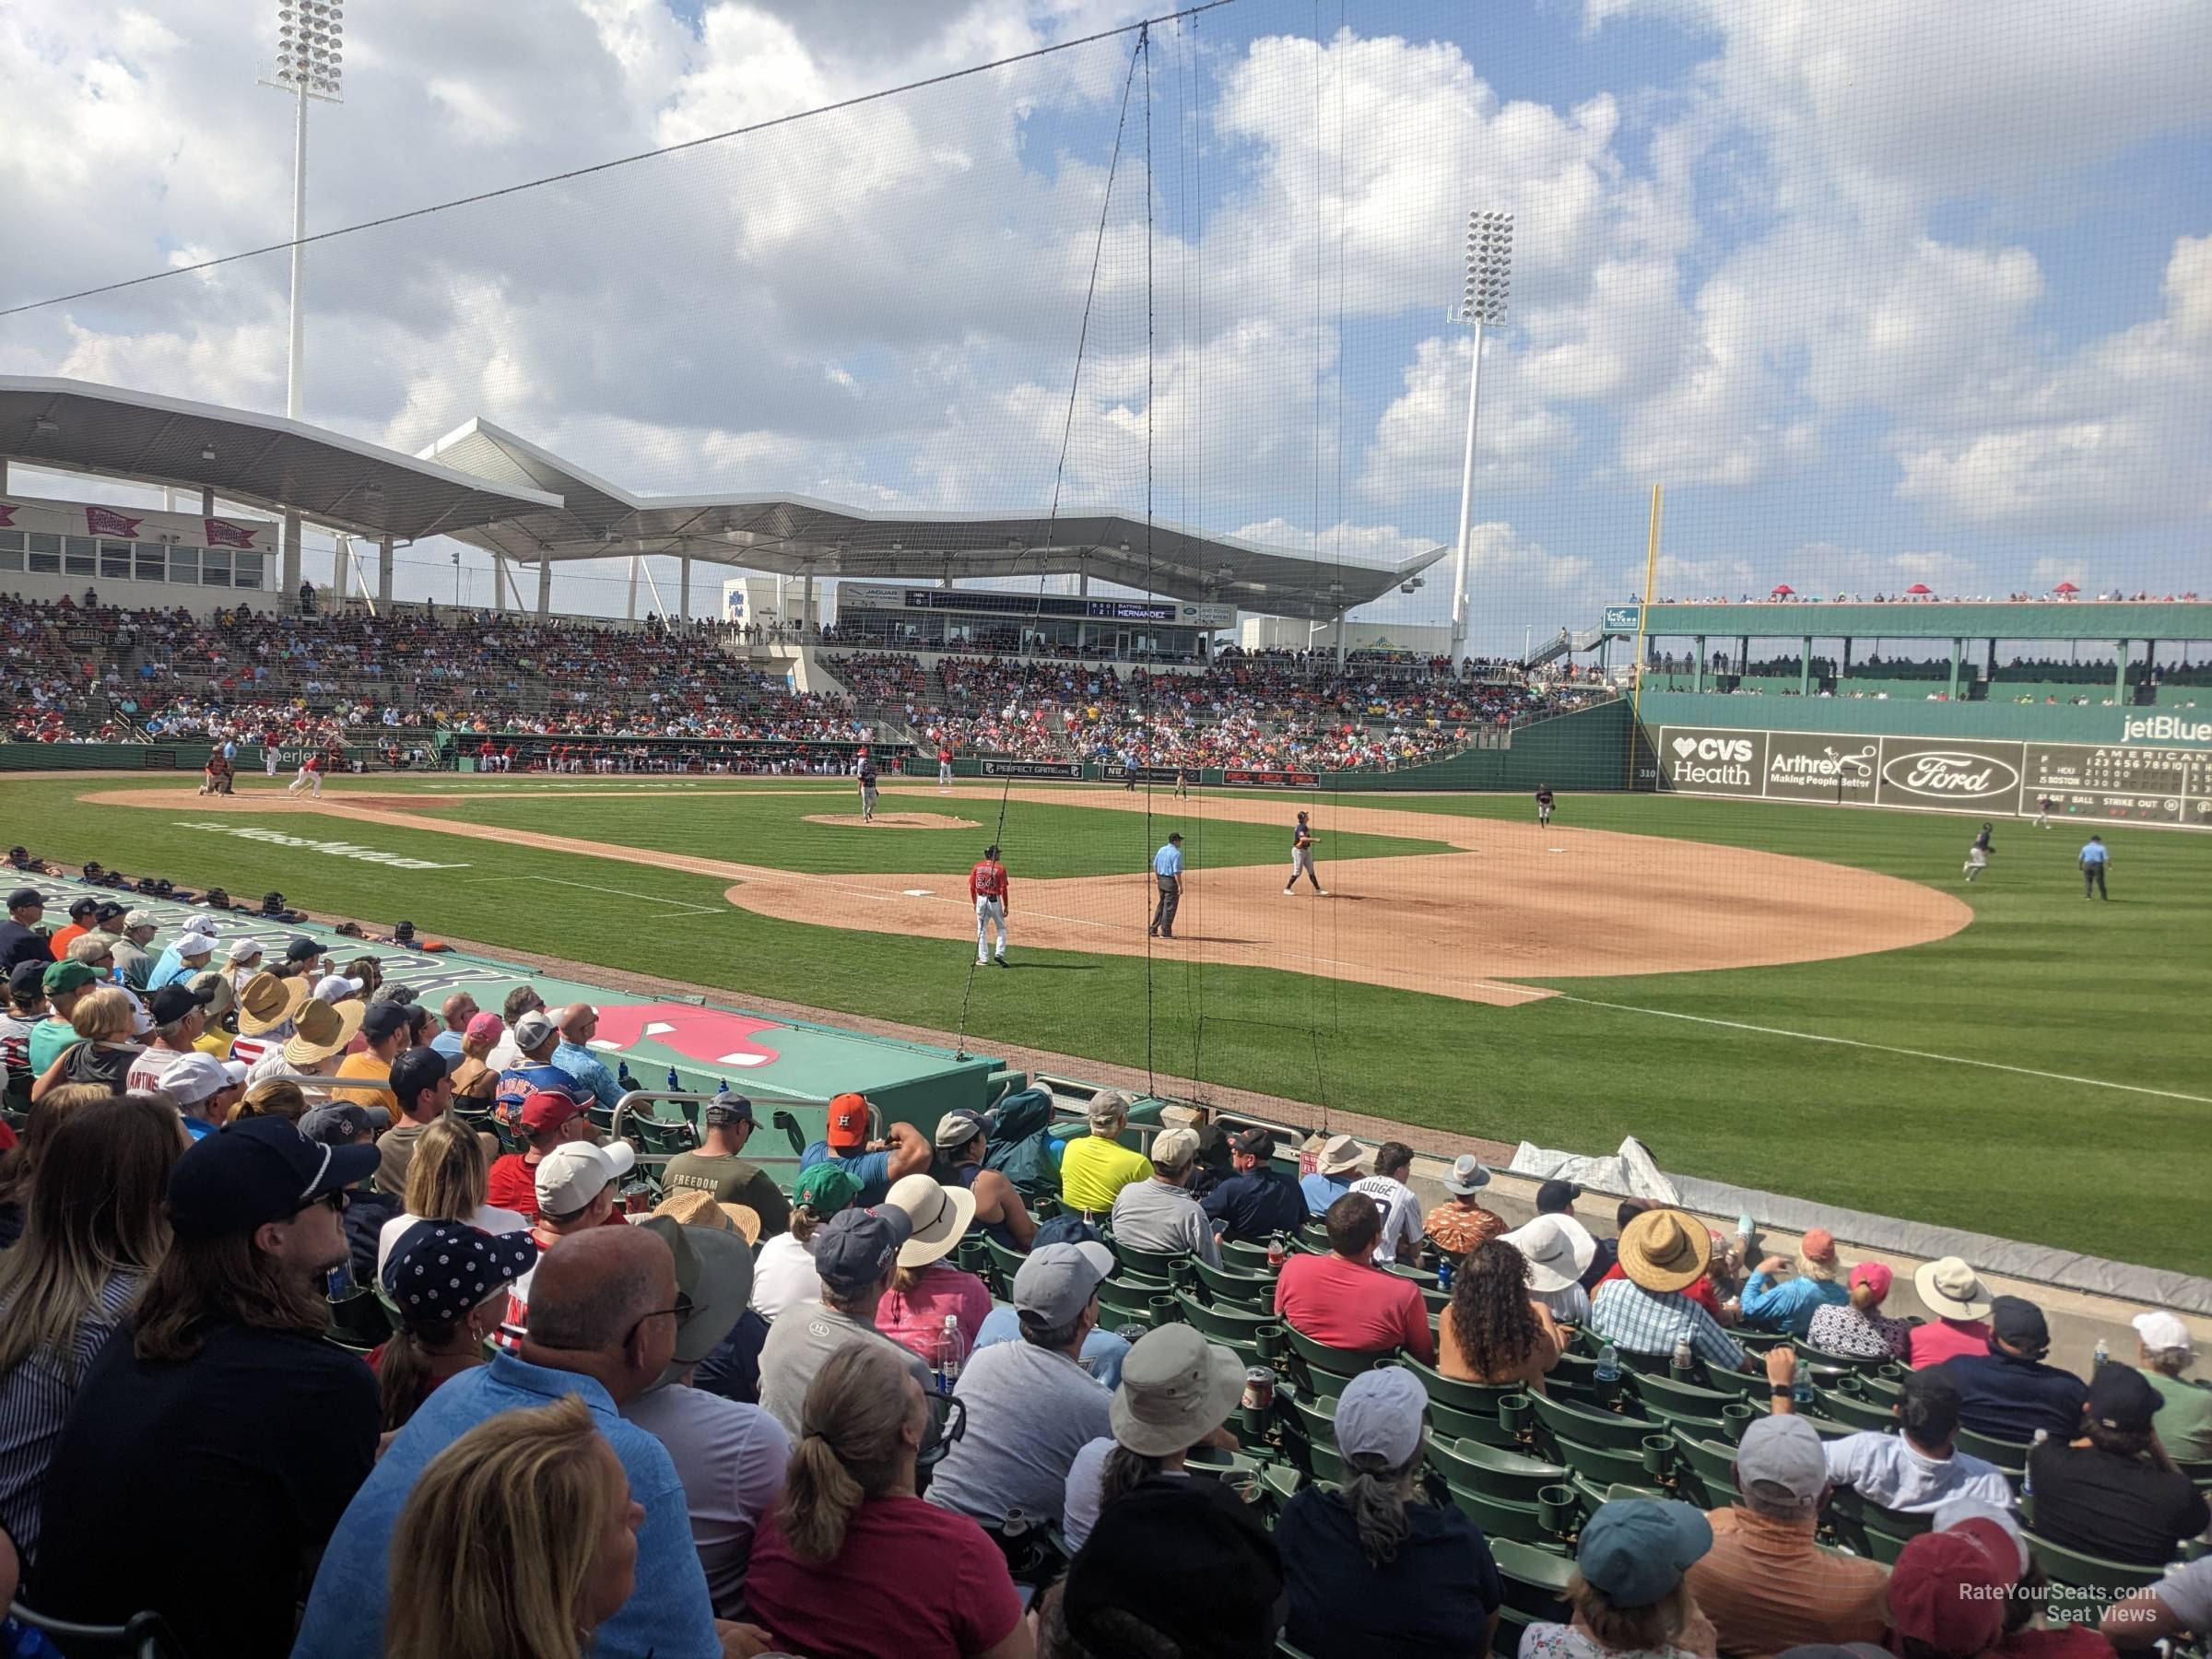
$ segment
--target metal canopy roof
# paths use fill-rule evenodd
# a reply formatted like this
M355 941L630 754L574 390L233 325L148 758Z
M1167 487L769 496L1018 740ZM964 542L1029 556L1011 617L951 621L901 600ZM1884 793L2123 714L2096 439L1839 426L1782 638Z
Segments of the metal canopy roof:
M1391 566L1332 561L1307 554L1116 514L875 512L788 495L637 496L479 418L422 452L423 457L481 477L500 488L534 490L559 498L557 507L524 512L453 534L471 544L524 562L666 553L773 573L884 581L998 579L1073 573L1164 596L1231 605L1268 614L1321 620L1377 598L1427 569L1448 550L1442 544Z
M288 418L58 378L0 376L0 455L67 472L112 477L143 484L203 491L276 515L291 510L315 524L372 538L388 535L402 542L467 530L516 514L559 509L559 497L529 488L494 483L483 475L429 462Z

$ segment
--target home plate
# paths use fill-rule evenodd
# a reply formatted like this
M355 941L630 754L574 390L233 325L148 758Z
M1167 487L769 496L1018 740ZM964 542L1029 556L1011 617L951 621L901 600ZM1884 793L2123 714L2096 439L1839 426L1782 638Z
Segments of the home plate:
M933 889L904 889L903 896L911 897L924 897L933 896Z

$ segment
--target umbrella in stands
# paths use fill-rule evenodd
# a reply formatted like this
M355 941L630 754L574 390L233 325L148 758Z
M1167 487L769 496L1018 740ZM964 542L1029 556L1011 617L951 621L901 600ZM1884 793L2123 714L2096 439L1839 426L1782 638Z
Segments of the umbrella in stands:
M1794 589L1786 583L1778 583L1771 591L1771 596L1794 596Z
M2053 593L2065 595L2073 595L2080 591L2077 586L2070 582L2061 582L2052 590Z
M1933 590L1927 584L1915 582L1905 591L1909 596L1932 596Z

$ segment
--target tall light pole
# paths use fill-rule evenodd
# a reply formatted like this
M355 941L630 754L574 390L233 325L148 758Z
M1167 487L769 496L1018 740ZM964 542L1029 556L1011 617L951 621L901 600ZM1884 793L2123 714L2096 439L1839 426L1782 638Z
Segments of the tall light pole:
M295 101L293 207L286 414L296 420L303 417L305 234L306 230L307 114L309 100L342 102L343 6L339 0L276 0L277 50L273 74L261 77L260 84L291 96Z
M1466 276L1457 320L1473 326L1469 396L1463 470L1463 486L1452 610L1451 653L1455 662L1464 656L1467 628L1467 593L1474 464L1481 359L1485 326L1503 324L1509 304L1513 214L1477 210L1469 213L1466 235Z

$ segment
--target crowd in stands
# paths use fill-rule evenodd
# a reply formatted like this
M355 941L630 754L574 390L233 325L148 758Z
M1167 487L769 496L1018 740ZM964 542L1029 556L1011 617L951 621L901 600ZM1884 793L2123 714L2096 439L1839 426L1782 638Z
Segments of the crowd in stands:
M36 741L127 734L134 726L157 738L262 744L274 733L288 747L311 744L347 732L522 733L544 735L852 742L869 734L841 700L800 693L724 652L720 627L617 629L503 613L411 609L296 616L242 606L199 618L185 611L128 611L99 605L88 592L86 604L0 599L0 633L7 653L0 689L0 722ZM65 637L96 629L96 651Z
M365 1659L716 1659L722 1655L942 1659L1367 1653L1641 1659L1889 1652L1902 1659L2087 1659L2212 1626L2212 1561L2168 1565L2212 1524L2212 1393L2190 1381L2191 1332L2171 1312L2139 1314L2132 1350L2067 1371L2041 1309L1946 1257L1912 1275L1920 1317L1886 1312L1897 1278L1815 1227L1781 1253L1666 1206L1623 1200L1603 1237L1579 1186L1547 1181L1518 1227L1490 1206L1491 1171L1463 1154L1424 1206L1406 1145L1317 1136L1291 1172L1268 1128L1233 1132L1177 1107L1138 1145L1126 1095L1098 1093L1071 1135L1041 1102L947 1113L927 1134L841 1094L794 1163L764 1156L752 1102L724 1091L655 1159L608 1135L623 1086L593 1046L597 1013L517 987L496 1013L457 990L431 1008L369 956L337 966L308 937L278 949L90 900L51 929L37 889L19 889L0 929L8 1118L0 1131L0 1594L38 1618L107 1626L158 1613L174 1654ZM2067 1611L2053 1582L2087 1556L2127 1593ZM0 1654L48 1654L29 1622L8 1622Z
M2088 601L2107 603L2197 603L2201 596L2194 590L2159 594L2144 590L2129 592L2116 586L2089 595L2065 584L2045 593L2009 592L2004 594L1971 595L1877 592L1868 597L1839 591L1831 596L1797 592L1784 583L1765 594L1740 593L1732 599L1724 593L1694 597L1662 596L1656 604L1726 605L1731 604L1788 605L1852 604L2058 604Z

